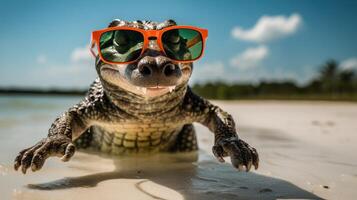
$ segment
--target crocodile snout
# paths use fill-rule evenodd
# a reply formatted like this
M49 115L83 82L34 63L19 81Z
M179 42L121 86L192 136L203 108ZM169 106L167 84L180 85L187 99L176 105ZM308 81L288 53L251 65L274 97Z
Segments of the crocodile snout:
M144 55L137 63L130 67L127 67L126 74L128 78L132 84L141 87L158 87L175 86L178 82L182 75L181 69L178 64L174 63L168 58L162 55Z

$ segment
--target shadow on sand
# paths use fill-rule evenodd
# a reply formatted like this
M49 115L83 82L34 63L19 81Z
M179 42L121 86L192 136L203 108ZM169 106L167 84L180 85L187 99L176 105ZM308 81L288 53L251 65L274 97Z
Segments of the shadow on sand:
M178 192L186 199L196 199L200 200L221 199L292 199L321 199L321 198L286 181L261 175L254 173L237 172L228 164L221 164L210 159L201 159L197 163L197 154L193 155L192 154L170 155L162 154L164 155L136 158L127 158L119 159L114 161L116 167L115 171L98 173L89 175L76 177L68 177L44 183L36 184L29 184L27 188L39 190L57 190L81 187L94 187L101 182L109 180L132 179L138 180L135 186L138 191L144 193L154 199L165 199L142 188L141 184L150 181L172 189ZM202 157L209 157L204 155Z

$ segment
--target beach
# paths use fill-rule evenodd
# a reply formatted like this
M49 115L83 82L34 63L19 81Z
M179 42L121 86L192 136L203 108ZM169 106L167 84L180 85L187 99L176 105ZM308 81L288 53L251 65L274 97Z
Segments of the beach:
M354 199L357 194L357 159L354 154L357 150L357 104L346 102L298 101L211 101L231 114L235 120L240 137L258 150L260 157L259 169L248 172L239 172L231 166L227 157L226 163L220 163L212 156L213 135L208 129L199 124L195 124L200 149L197 153L159 154L150 156L116 157L98 153L77 151L71 161L65 163L56 158L47 160L43 169L35 173L29 172L25 175L13 170L13 160L19 151L35 143L47 135L47 130L54 119L70 106L79 101L78 97L8 97L2 96L0 102L0 199L27 199L31 200L54 199L98 199L102 200L113 199L131 199L135 200L158 199L324 199Z

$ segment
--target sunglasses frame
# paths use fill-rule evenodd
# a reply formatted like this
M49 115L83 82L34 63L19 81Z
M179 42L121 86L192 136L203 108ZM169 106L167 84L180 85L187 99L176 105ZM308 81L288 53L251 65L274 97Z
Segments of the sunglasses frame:
M95 45L97 46L98 54L100 58L104 63L111 64L128 64L136 62L142 55L149 46L149 37L156 37L157 44L162 52L167 56L164 49L162 41L162 35L167 31L175 29L190 29L199 32L202 38L202 49L200 55L196 59L188 60L183 61L170 58L173 62L182 63L190 63L199 59L203 56L205 45L205 41L208 36L208 30L192 26L174 25L176 26L171 26L158 30L146 30L138 28L130 27L126 26L118 27L110 27L105 29L93 31L92 33L90 51L95 58L97 56L93 49ZM108 61L103 58L100 48L100 39L103 33L110 31L114 31L116 30L130 30L138 32L142 34L144 39L143 43L143 47L141 51L140 56L136 59L132 61L124 62L118 62Z

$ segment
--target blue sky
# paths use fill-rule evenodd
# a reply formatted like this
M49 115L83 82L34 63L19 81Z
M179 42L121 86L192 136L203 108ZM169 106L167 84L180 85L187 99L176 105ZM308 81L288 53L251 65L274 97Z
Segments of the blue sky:
M139 1L56 1L52 0L44 1L1 1L0 14L1 23L0 42L1 46L0 51L0 86L21 86L86 88L95 77L95 73L93 59L87 55L86 45L89 44L91 31L104 28L113 19L134 20L138 19L160 21L167 19L174 19L180 24L197 26L207 28L209 32L205 54L203 58L195 64L192 82L202 82L211 80L248 81L293 79L300 83L304 83L314 76L319 66L327 60L333 58L341 62L341 68L357 68L357 1L307 1L302 0L290 1L237 1L183 1Z

